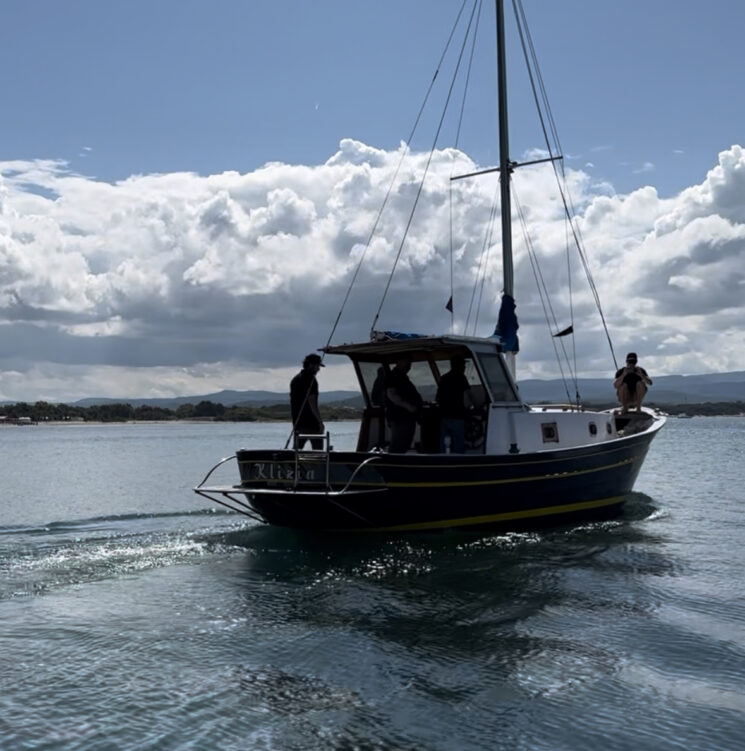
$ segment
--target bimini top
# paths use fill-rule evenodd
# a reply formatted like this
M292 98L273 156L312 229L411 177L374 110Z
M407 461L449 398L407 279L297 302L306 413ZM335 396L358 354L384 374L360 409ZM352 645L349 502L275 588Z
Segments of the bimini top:
M407 356L417 360L417 355L425 358L433 354L437 357L439 355L446 358L465 351L494 353L502 351L501 340L497 337L471 337L451 335L438 336L409 334L403 335L393 332L373 332L373 338L368 342L333 345L323 349L325 353L346 355L359 360L390 360L400 356Z

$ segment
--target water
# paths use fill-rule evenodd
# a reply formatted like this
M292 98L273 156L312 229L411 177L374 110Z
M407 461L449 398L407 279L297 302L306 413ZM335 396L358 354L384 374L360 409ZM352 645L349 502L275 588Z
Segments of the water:
M624 515L619 520L527 534L439 533L405 537L317 537L269 528L212 508L190 491L214 462L241 446L283 445L287 425L240 425L42 426L0 429L3 500L0 521L0 749L25 749L394 749L699 750L743 749L745 733L745 600L743 584L745 418L696 418L669 422L655 442ZM340 448L353 446L356 424L333 424L334 443ZM234 470L215 480L232 483Z

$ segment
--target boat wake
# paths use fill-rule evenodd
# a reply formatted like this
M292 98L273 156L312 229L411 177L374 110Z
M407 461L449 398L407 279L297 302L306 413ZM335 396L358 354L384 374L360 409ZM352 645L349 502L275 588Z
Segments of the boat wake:
M191 561L207 555L230 553L235 549L225 536L239 524L234 515L207 510L197 512L109 516L70 521L58 521L39 526L0 526L0 600L42 594L64 587L135 574L147 570Z

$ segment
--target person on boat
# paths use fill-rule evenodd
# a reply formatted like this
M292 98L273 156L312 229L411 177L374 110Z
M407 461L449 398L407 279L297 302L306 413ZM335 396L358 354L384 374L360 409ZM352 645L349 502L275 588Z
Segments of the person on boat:
M405 453L410 449L416 428L417 421L423 402L421 396L408 376L411 366L411 361L407 359L400 359L389 373L386 381L385 400L386 418L391 430L391 438L389 446L389 453Z
M291 413L297 448L302 449L308 439L296 437L300 434L312 434L321 435L324 431L324 424L321 417L318 405L318 399L319 389L316 377L321 367L325 367L318 354L312 353L304 358L301 371L291 379L290 389ZM321 449L323 445L322 438L310 438L312 449Z
M386 368L382 365L378 368L376 377L371 389L370 400L373 406L381 407L385 407L385 386L387 378Z
M453 356L450 361L450 370L440 378L436 396L440 417L440 452L465 453L465 420L467 412L466 401L470 406L474 406L470 393L470 386L465 375L465 359L461 356Z
M637 365L637 353L631 352L627 354L625 366L616 372L614 383L622 409L623 414L627 413L631 407L635 407L637 412L641 411L641 405L648 388L653 382L644 369Z

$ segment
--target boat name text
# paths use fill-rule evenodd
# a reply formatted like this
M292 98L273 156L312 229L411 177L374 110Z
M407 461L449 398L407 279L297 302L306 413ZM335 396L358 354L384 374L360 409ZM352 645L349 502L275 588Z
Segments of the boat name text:
M296 480L296 467L291 464L279 464L272 462L247 464L246 471L246 478L250 480ZM315 469L309 468L297 467L297 479L311 481L315 480Z

